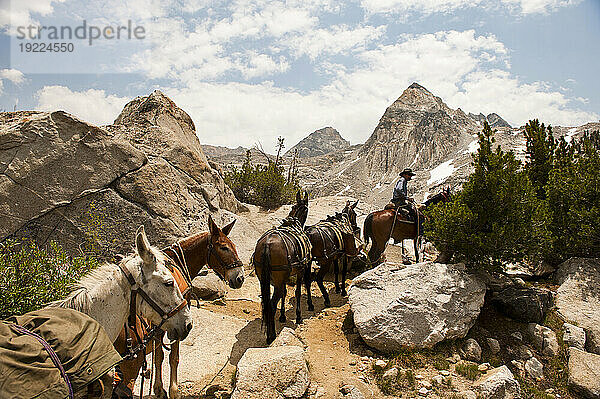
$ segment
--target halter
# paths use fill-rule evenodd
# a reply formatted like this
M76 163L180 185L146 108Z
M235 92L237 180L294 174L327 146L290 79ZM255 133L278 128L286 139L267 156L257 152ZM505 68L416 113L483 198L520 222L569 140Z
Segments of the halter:
M149 342L157 336L162 333L161 326L189 304L185 297L182 302L166 313L142 288L131 289L130 310L128 320L128 328L126 328L126 337L127 353L122 357L127 360L135 358L140 351L144 350ZM144 334L143 340L138 334L136 327L136 319L137 315L136 308L136 297L138 293L153 309L162 319L160 323L149 330L148 334ZM118 266L132 287L137 284L131 272L120 264ZM133 330L139 343L135 348L132 348L131 338L127 335L129 327Z
M216 259L220 266L221 266L227 270L230 270L238 267L242 267L243 263L239 259L229 264L225 263L217 251L214 251L214 247L209 236L208 240L207 251L206 264L210 266L216 273L216 269L210 265L210 256L213 255ZM224 280L224 275L220 277Z

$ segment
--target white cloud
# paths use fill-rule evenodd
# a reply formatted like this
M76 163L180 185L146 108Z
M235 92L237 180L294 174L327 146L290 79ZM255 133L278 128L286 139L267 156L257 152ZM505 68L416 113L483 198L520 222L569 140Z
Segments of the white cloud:
M4 69L0 70L0 79L6 79L10 81L15 84L20 84L24 82L25 80L24 75L21 71L14 69Z
M90 89L86 91L73 91L66 87L62 86L45 86L35 94L38 101L36 109L44 111L50 111L63 110L72 114L88 122L99 125L112 123L116 118L124 106L131 99L106 94L104 90Z
M578 98L570 97L544 82L525 83L504 68L509 51L494 35L477 35L472 30L461 32L454 31L404 36L395 45L381 45L374 49L354 54L360 64L352 68L326 62L319 64L330 78L330 82L309 92L301 92L292 88L281 88L268 81L254 84L230 82L220 83L203 80L199 77L207 71L193 67L180 71L178 77L179 87L163 89L179 106L191 115L196 125L201 142L232 146L251 146L260 140L267 150L275 143L278 136L286 136L288 148L309 133L325 126L333 126L354 143L363 142L369 137L384 111L412 81L419 82L453 108L460 107L467 112L497 113L517 127L533 117L555 125L571 126L598 119L598 114L577 109ZM44 87L38 94L41 109L62 108L92 122L109 123L117 116L127 99L109 95L99 89L76 93L64 87ZM286 66L286 61L276 58L266 58L260 53L249 52L240 56L248 58L244 62L248 69L239 69L249 77L261 75ZM225 64L223 68L238 68Z
M9 27L22 26L26 26L35 23L35 19L31 14L48 15L54 11L54 4L63 2L66 0L0 0L0 27L5 29Z
M570 98L559 91L550 89L544 82L523 83L516 77L510 75L508 71L496 70L476 72L467 76L461 90L447 97L447 102L454 107L460 107L467 112L482 112L486 114L493 112L497 113L514 126L521 126L531 119L537 118L546 123L554 125L571 126L579 125L594 120L598 120L600 116L596 113L583 111L576 108L576 102L581 102L581 98Z
M448 13L467 8L484 7L491 8L498 5L498 1L494 0L361 0L361 5L368 13L375 14L381 13L399 15L410 13L418 13L424 15L428 15L438 13ZM557 10L559 8L578 4L583 0L500 0L501 5L510 10L524 15L538 13L545 13Z
M364 26L350 27L346 25L337 25L324 29L310 30L302 35L298 35L287 39L280 44L291 49L296 58L305 55L314 60L323 53L332 54L344 54L351 50L363 50L367 45L381 38L385 33L387 26L384 25L376 27L370 26Z

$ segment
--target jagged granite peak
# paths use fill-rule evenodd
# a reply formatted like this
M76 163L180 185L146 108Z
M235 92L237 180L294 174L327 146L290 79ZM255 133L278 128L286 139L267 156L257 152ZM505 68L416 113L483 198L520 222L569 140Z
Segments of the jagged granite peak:
M332 127L324 127L313 132L298 143L285 153L286 156L292 156L297 149L298 151L298 158L306 158L323 155L342 149L350 148L350 142L344 139L337 130Z
M491 128L512 128L512 126L497 114L495 113L489 113L486 118Z
M352 154L348 154L345 160L331 171L321 180L324 184L316 191L321 194L337 194L361 196L377 201L391 194L391 187L402 169L409 167L418 172L414 180L420 180L419 185L424 186L430 177L429 171L459 149L464 150L473 140L473 135L481 129L477 122L468 116L460 109L455 110L448 107L443 101L418 83L412 83L398 99L388 107L368 140Z
M491 128L511 128L513 127L496 113L491 113L486 116L482 113L477 114L469 113L468 116L476 121L481 123L487 121Z

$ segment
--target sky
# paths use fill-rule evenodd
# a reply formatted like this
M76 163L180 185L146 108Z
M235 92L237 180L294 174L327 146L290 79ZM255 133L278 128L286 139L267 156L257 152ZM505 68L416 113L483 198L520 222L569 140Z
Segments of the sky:
M0 110L64 110L94 124L111 124L128 101L160 89L192 117L202 144L250 147L259 141L267 151L274 149L277 136L285 136L288 149L312 131L331 125L354 144L364 142L372 133L385 110L413 81L421 84L452 107L475 113L496 113L516 127L535 117L550 125L573 126L600 120L600 0L356 0L352 1L314 0L267 1L263 0L161 0L0 0ZM84 39L50 36L51 30L74 31L85 23L79 34ZM34 52L30 50L62 44L63 52ZM40 27L45 27L37 38L29 37ZM120 39L113 36L122 27Z

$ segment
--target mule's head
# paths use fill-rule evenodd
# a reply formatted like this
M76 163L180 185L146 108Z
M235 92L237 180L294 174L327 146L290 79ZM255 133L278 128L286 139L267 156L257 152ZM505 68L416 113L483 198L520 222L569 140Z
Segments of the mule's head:
M300 222L303 227L305 223L308 215L308 206L309 202L308 199L308 193L306 191L303 199L301 193L302 192L298 191L296 197L296 204L293 205L288 217L293 217L297 218Z
M136 234L136 251L138 256L132 257L125 266L130 270L136 280L136 285L147 294L164 315L170 315L162 325L162 329L166 331L170 340L183 340L189 333L192 327L192 318L188 306L183 306L184 299L176 282L165 263L165 255L158 249L150 245L142 225ZM137 308L140 315L149 320L155 325L159 325L163 320L158 310L137 294ZM179 308L178 312L170 313ZM140 270L136 274L135 270Z
M216 224L209 214L208 222L210 235L209 240L209 244L210 250L207 261L209 266L232 288L240 288L243 284L245 279L243 265L238 256L236 248L233 242L227 237L235 223L235 220L221 229Z
M357 205L358 203L358 199L353 205L350 201L347 201L347 202L343 210L342 209L342 214L346 214L347 215L354 234L360 235L360 227L357 226L357 215L354 209Z

